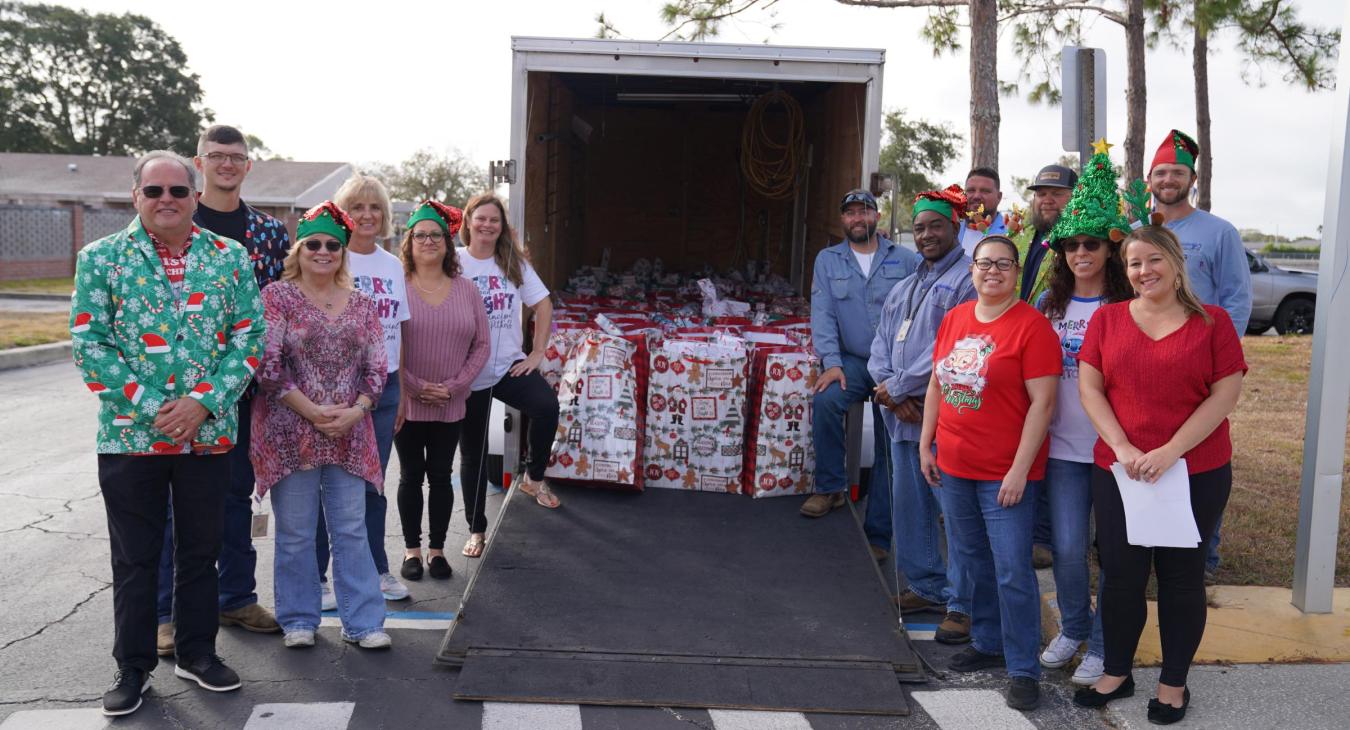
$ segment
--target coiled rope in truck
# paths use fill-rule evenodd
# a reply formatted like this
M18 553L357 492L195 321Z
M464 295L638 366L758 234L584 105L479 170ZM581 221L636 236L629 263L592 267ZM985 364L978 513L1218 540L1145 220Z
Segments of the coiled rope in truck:
M780 89L760 95L752 104L743 127L740 161L742 172L751 189L764 197L774 200L789 199L796 191L798 173L804 154L804 127L801 107L791 95ZM774 106L781 106L785 116L786 138L775 139L765 116Z

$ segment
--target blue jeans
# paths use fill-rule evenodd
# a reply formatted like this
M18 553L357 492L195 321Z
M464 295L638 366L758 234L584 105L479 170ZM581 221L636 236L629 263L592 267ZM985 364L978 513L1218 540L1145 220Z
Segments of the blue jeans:
M239 425L235 445L224 458L229 468L229 487L224 496L222 543L218 560L219 612L233 611L258 602L255 575L257 556L251 540L252 498L255 484L254 471L249 458L251 399L241 399L238 403ZM173 622L173 513L170 499L163 549L160 556L156 611L159 623Z
M1090 583L1088 555L1090 545L1089 532L1092 504L1091 477L1093 463L1081 463L1050 458L1048 462L1046 476L1041 491L1048 495L1049 515L1052 525L1053 572L1056 588L1056 600L1060 611L1063 635L1076 641L1088 640L1088 653L1104 655L1100 612L1093 614L1090 605ZM1101 600L1100 588L1105 582L1102 574L1099 578L1098 606Z
M397 372L389 375L379 402L371 415L382 472L387 471L394 435L393 431L400 394L400 386ZM389 573L389 565L384 545L387 505L387 498L372 484L367 482L365 488L365 522L370 551L378 573ZM324 514L321 510L318 516L315 538L317 564L320 580L326 581L329 559L329 543Z
M984 654L1004 655L1008 677L1040 678L1040 597L1037 579L1031 563L1031 555L1036 493L1040 482L1028 481L1023 497L1017 504L1006 508L998 504L999 481L976 481L944 474L942 478L941 499L948 523L952 525L957 551L971 580L972 608L972 647Z
M1036 502L1036 517L1033 530L1033 544L1038 545L1049 546L1053 545L1052 526L1051 514L1052 510L1046 490L1039 490Z
M1221 532L1223 516L1221 511L1213 535L1207 545L1207 553L1205 569L1206 573L1213 573L1218 569L1220 562L1219 550L1221 539Z
M891 442L891 459L893 470L893 532L896 543L896 568L905 575L910 590L926 600L947 605L947 610L970 615L971 607L969 581L963 578L961 560L955 549L952 523L947 521L944 528L949 552L945 566L939 544L938 518L941 513L939 493L924 480L920 468L918 443L913 441Z
M385 607L379 584L379 577L370 553L364 527L364 481L335 465L326 465L318 468L294 472L273 486L270 492L276 525L274 576L277 621L285 631L317 629L321 616L319 575L312 557L314 553L313 525L318 519L321 504L328 521L333 549L334 587L344 635L357 640L384 627Z
M813 396L812 427L816 456L815 493L831 494L843 491L847 488L844 423L848 409L854 403L866 401L876 386L866 367L866 359L844 353L842 366L848 386L847 391L834 382L824 391ZM891 546L891 532L890 475L888 466L889 440L878 409L873 403L874 461L871 471L864 528L870 544L889 550Z

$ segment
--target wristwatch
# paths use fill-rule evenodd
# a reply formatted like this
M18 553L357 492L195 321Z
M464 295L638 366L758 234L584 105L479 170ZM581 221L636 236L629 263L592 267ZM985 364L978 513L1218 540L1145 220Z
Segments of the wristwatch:
M373 411L373 407L362 403L358 399L355 404L355 405L363 410L368 413L370 413Z

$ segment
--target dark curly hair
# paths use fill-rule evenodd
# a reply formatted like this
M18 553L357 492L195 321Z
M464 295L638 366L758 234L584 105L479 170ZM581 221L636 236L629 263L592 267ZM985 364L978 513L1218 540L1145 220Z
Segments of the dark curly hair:
M1045 294L1038 305L1043 313L1051 320L1062 318L1074 293L1076 283L1074 273L1067 263L1065 254L1051 251L1052 259L1048 286ZM1107 247L1108 255L1104 267L1105 277L1103 289L1104 304L1130 300L1135 296L1125 271L1121 245L1104 239L1098 239Z

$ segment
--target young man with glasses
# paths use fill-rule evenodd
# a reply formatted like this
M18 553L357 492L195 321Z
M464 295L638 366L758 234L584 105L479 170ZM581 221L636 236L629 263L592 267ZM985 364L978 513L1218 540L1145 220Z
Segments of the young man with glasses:
M85 246L78 257L71 317L74 360L90 390L101 399L97 440L99 482L107 514L113 578L114 649L119 671L102 704L105 715L134 713L158 660L155 645L155 596L169 500L177 516L173 536L176 675L214 692L239 689L240 678L215 655L218 612L216 561L221 547L223 502L229 486L229 455L237 437L236 403L256 367L264 326L261 300L245 248L192 223L197 178L190 162L170 152L154 151L137 160L132 197L138 215L125 230Z
M259 290L279 278L289 247L289 234L283 223L241 201L241 186L251 169L246 139L237 128L216 124L200 135L194 166L203 179L203 188L192 220L208 233L243 244L252 262L252 271ZM254 489L254 471L249 457L251 404L255 388L250 384L238 402L238 435L228 456L230 479L224 507L224 527L218 564L219 586L219 623L262 633L273 633L281 631L271 612L258 604L255 574L257 558L251 539L251 499ZM161 558L157 602L158 621L157 650L162 657L174 654L172 528L172 506Z

